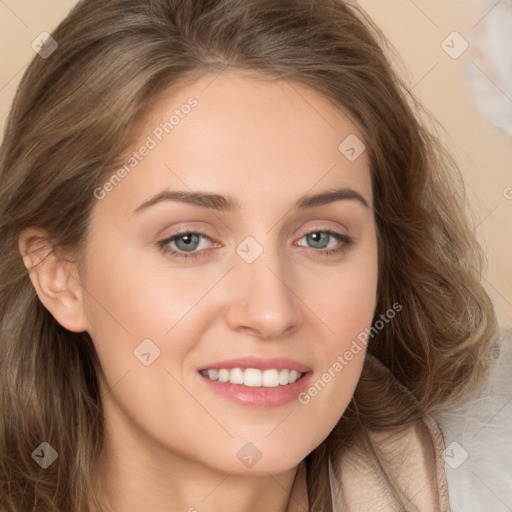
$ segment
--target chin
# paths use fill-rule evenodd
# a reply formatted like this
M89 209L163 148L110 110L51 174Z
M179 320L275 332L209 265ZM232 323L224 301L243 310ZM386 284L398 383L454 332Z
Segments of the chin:
M214 468L223 473L231 473L235 475L245 476L249 475L254 476L268 476L268 474L277 474L289 471L297 466L308 454L311 450L305 446L301 450L299 443L291 440L278 443L266 441L262 438L261 441L253 441L235 442L230 448L225 451L225 456L220 457L218 452L213 455L208 462L210 467Z

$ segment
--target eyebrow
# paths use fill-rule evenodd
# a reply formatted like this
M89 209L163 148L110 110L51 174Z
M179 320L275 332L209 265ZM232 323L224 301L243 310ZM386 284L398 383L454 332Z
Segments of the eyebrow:
M225 196L209 192L187 191L178 191L166 190L145 201L134 210L135 214L164 201L171 201L180 202L219 211L236 212L241 209L241 205L236 199L231 196ZM298 210L305 209L328 204L340 200L355 200L368 209L370 205L360 193L350 188L343 188L328 191L314 195L306 195L301 197L294 205L291 209Z

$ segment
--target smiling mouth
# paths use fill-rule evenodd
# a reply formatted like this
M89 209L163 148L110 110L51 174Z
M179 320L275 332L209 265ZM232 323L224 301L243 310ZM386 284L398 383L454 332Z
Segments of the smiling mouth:
M241 385L254 388L261 387L270 388L282 386L286 386L295 382L306 374L297 370L283 369L272 369L262 370L254 368L237 368L225 369L221 368L219 369L213 369L201 370L200 373L206 378L223 383L228 383Z

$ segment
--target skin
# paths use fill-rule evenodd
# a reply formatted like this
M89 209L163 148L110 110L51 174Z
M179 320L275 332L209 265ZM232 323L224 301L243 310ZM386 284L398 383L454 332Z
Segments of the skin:
M304 510L307 504L304 474L300 473L291 489L300 462L328 436L348 405L360 375L365 352L361 350L329 384L305 406L296 400L284 406L266 409L237 405L211 392L196 370L203 364L250 354L262 357L290 357L313 368L312 384L347 350L358 334L371 324L376 304L377 280L377 242L369 165L366 152L352 163L337 148L351 133L364 140L354 125L323 96L296 83L265 81L235 70L217 76L205 75L195 82L162 97L137 128L134 143L127 155L140 148L155 128L193 95L199 103L122 181L94 205L82 274L74 264L52 256L29 273L40 299L61 325L74 332L87 331L92 337L102 365L100 377L107 429L107 445L99 472L110 507L118 512L209 511L232 510L239 512ZM238 212L219 211L167 200L134 214L139 205L164 190L207 191L234 197L241 205ZM195 251L203 256L186 260L166 254L157 245L183 228L207 234ZM300 197L346 187L358 191L370 207L350 198L298 211L291 208ZM28 268L32 267L42 232L30 228L20 236L20 248ZM355 244L342 253L325 256L319 252L344 245L331 236L316 242L306 235L328 229L350 236ZM134 355L133 350L148 337L160 350L160 356L146 367ZM250 235L264 250L256 260L249 264L236 253L237 246ZM240 462L236 453L250 441L263 456L251 469ZM182 241L168 244L177 251L185 246Z

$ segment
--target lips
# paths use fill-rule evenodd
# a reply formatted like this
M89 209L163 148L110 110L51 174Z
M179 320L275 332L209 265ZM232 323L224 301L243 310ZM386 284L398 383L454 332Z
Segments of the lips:
M298 394L308 386L312 376L312 369L303 363L287 358L259 358L251 356L234 359L209 363L198 369L198 373L203 381L211 391L237 404L255 408L269 408L283 406L292 402L296 401Z
M217 380L212 380L198 373L198 375L202 382L201 386L206 386L204 389L211 393L237 405L251 408L266 409L285 406L293 403L297 403L298 396L309 386L312 380L312 371L302 375L301 378L290 384L271 387L254 387L226 382L222 383Z

